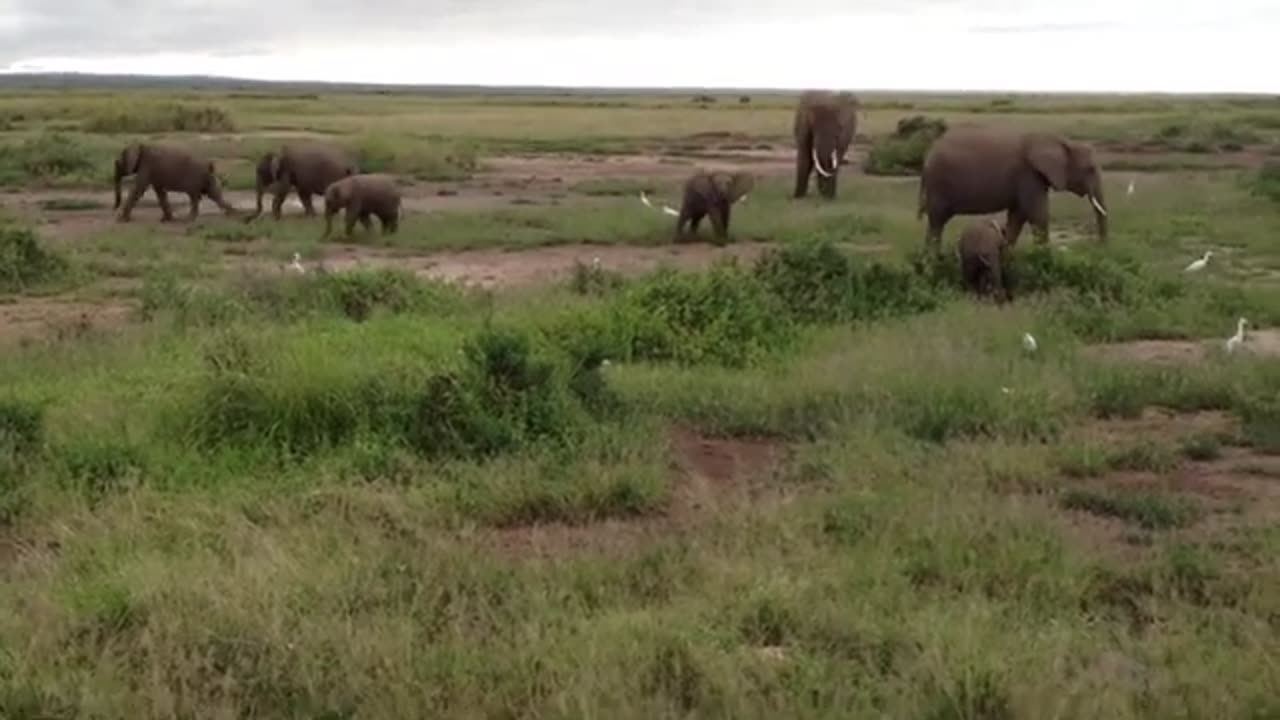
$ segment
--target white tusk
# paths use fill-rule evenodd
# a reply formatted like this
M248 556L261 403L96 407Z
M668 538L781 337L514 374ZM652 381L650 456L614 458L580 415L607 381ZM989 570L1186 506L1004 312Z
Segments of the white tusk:
M664 204L661 209L661 211L668 215L678 217L680 212ZM640 191L640 198L646 206L655 209L657 209L650 201L644 191Z
M827 178L833 176L822 167L817 155L816 148L813 151L813 160L816 172L821 176Z
M1104 217L1108 216L1106 209L1102 206L1095 196L1090 195L1089 198L1094 208Z
M833 150L831 156L832 161L831 166L833 173L839 166L839 160L837 151Z

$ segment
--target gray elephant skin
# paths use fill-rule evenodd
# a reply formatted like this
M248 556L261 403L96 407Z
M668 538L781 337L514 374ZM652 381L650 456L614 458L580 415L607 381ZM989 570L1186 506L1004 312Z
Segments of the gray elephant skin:
M1102 175L1091 146L1056 134L969 126L950 129L935 142L926 157L920 181L918 216L928 216L925 244L938 252L944 226L955 215L981 215L1007 211L1006 236L1010 246L1015 245L1024 225L1031 222L1041 243L1047 242L1049 229L1049 190L1066 191L1091 200L1100 241L1107 238L1107 211L1103 191Z
M315 216L312 196L323 196L327 188L337 180L359 173L358 168L345 149L332 145L315 142L286 143L261 157L256 168L256 210L247 220L254 220L263 213L263 197L269 189L273 192L272 215L277 221L281 218L283 204L290 192L296 191L307 217Z
M957 243L957 250L962 278L967 289L980 296L994 295L998 302L1012 300L1012 295L1008 287L1006 267L1008 244L1005 237L1005 228L993 219L978 219L966 224Z
M190 220L198 217L201 198L208 196L228 215L235 215L236 211L223 197L222 188L213 163L205 158L182 147L160 143L140 142L128 145L121 151L114 164L114 209L120 210L120 221L130 222L133 208L148 188L153 189L162 212L162 222L172 221L173 216L167 193L172 191L186 193L190 200ZM122 203L121 185L123 178L134 175L133 187Z
M384 235L394 234L398 228L401 210L401 193L394 179L385 174L357 174L342 178L329 185L324 192L325 206L325 230L322 239L326 239L331 235L333 217L340 211L345 211L345 231L347 238L353 234L355 222L359 221L367 232L372 230L371 217L378 217Z
M793 130L796 147L796 179L794 197L801 198L807 195L811 175L816 174L819 192L822 197L829 199L835 198L840 167L845 163L848 150L856 133L860 104L856 96L848 92L808 91L801 94L795 112Z

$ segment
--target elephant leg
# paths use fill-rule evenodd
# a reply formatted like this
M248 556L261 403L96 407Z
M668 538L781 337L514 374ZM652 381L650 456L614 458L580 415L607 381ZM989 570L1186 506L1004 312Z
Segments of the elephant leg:
M379 215L383 235L394 235L398 230L399 219L397 211L391 211Z
M279 220L282 218L282 213L283 205L290 191L290 187L285 183L282 182L277 184L273 195L272 206L272 214L274 219Z
M188 221L194 221L199 216L199 210L202 198L202 194L198 192L193 192L188 194L189 200L189 212Z
M832 177L819 177L817 182L820 196L828 200L836 198L838 176L833 175Z
M925 245L926 249L931 249L937 254L941 254L941 241L943 232L951 217L950 213L940 210L935 210L931 209L928 214L928 225L925 235Z
M715 206L710 214L710 218L714 232L715 238L722 241L727 240L730 209L727 202L720 202Z
M808 138L801 142L797 142L796 172L794 198L804 198L807 194L811 175L813 171L812 162L812 139Z
M1006 220L1005 237L1006 244L1010 247L1015 247L1026 222L1025 216L1020 212L1016 210L1010 210L1007 214Z
M122 222L130 222L132 211L150 184L149 180L140 174L135 180L121 208L119 219Z
M1023 216L1024 220L1032 225L1037 236L1038 245L1048 243L1049 219L1049 200L1047 188L1039 187L1025 187L1019 194L1017 211Z
M300 202L304 209L305 217L314 217L316 213L314 207L311 193L299 190L298 193Z
M333 219L337 211L337 208L330 205L326 201L325 216L325 228L321 240L323 241L328 239L332 233Z
M162 213L161 222L171 222L173 219L172 209L168 199L168 193L157 185L153 185L152 188Z
M692 214L690 218L690 235L696 235L699 231L700 226L707 213L705 211L699 210Z
M371 212L365 211L359 215L358 219L363 229L367 233L372 233L373 229L372 216Z

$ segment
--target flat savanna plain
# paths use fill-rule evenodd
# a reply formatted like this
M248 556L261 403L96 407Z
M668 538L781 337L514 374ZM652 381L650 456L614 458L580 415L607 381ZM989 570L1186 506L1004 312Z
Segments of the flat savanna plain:
M597 717L1270 718L1280 716L1280 333L1280 175L1267 164L1280 139L1280 100L1259 98L872 95L836 201L791 200L791 99L783 96L456 95L128 91L112 96L90 90L7 92L0 107L0 179L5 216L0 289L0 717ZM1014 254L1018 301L1002 308L963 296L950 266L921 260L915 177L864 173L870 152L911 115L1061 131L1095 142L1107 181L1111 242L1095 242L1085 200L1055 194L1050 246L1038 249L1028 231ZM287 138L317 137L351 145L365 166L402 177L407 213L399 234L320 243L321 222L288 205L284 221L227 219L207 200L197 222L163 224L149 195L126 226L111 213L110 159L128 139L164 136L213 156L238 208L252 207L252 159ZM734 213L731 243L671 242L673 220L639 203L640 190L675 205L682 180L697 167L754 169L763 182ZM1252 323L1241 352L1222 351L1240 316ZM1209 248L1216 254L1202 274L1181 269ZM285 269L298 252L309 272Z

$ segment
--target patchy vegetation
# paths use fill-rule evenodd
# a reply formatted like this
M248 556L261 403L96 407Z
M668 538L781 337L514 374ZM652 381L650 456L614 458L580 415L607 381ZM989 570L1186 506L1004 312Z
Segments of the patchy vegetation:
M83 123L83 129L89 133L112 134L144 134L169 132L192 133L233 133L238 128L230 112L219 105L162 102L155 103L106 105L95 108Z
M946 131L947 125L944 120L917 115L899 120L894 133L876 142L869 153L864 167L866 174L886 176L917 175L922 171L925 159L934 141Z

